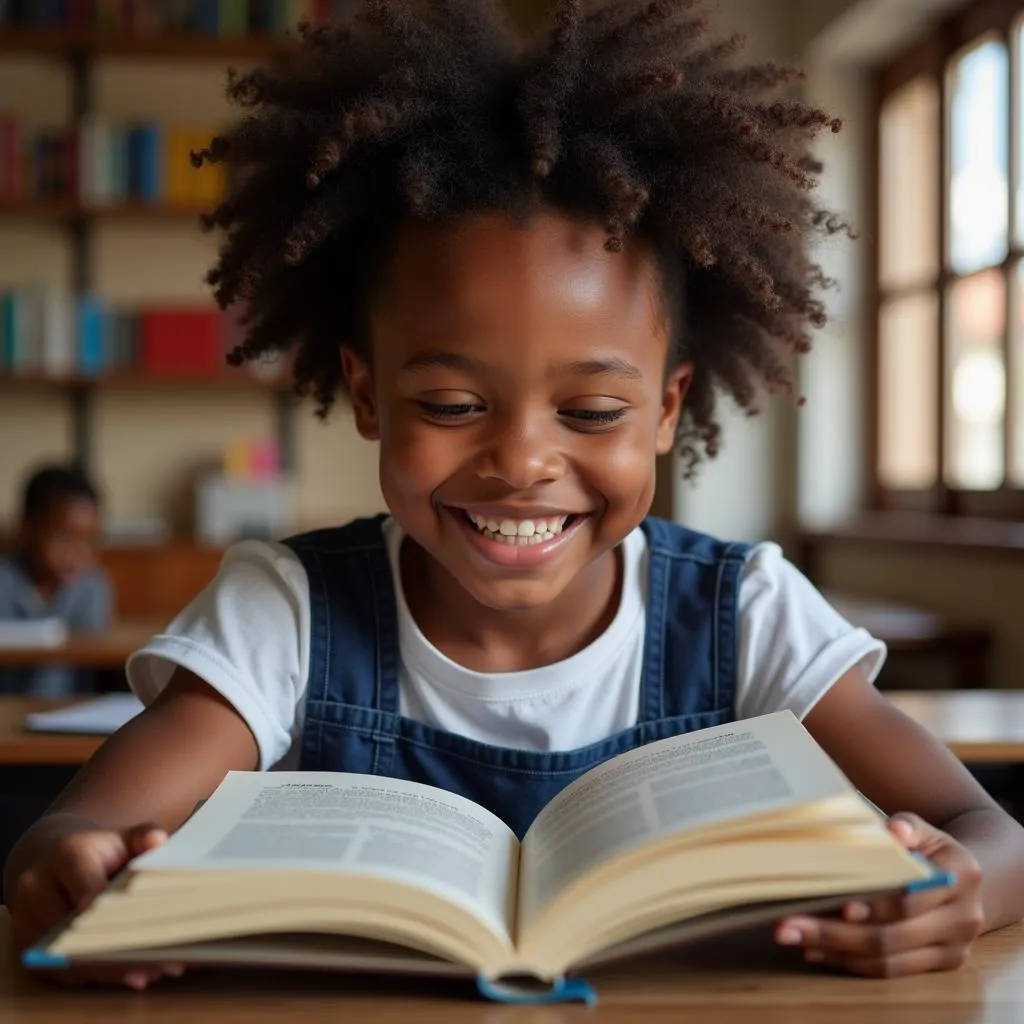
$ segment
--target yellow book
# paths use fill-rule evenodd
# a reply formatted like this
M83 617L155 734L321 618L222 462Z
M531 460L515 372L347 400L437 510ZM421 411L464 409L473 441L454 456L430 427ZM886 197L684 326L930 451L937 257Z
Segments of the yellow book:
M167 130L166 161L167 203L172 206L186 206L193 205L194 201L191 197L194 171L189 162L190 137L188 129L175 124Z
M204 208L211 208L221 202L224 194L225 169L222 164L211 165L205 163L201 169L193 169L194 202ZM213 138L220 132L215 125L205 127L196 127L191 134L191 149L197 152L209 147Z
M603 965L790 913L833 910L846 899L949 883L950 879L904 848L792 714L781 712L660 741L613 758L570 784L539 813L521 842L497 816L469 800L425 785L381 777L328 773L232 772L167 844L138 858L93 904L25 954L26 965L51 968L78 964L168 962L233 964L469 977L485 996L499 1000L594 999Z

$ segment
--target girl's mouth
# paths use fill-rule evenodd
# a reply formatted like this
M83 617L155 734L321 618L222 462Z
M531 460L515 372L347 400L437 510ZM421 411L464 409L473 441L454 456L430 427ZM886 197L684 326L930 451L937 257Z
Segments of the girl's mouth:
M560 534L579 517L571 514L547 517L512 519L491 517L464 510L463 515L470 524L487 539L512 546L530 546L554 540Z
M487 561L506 570L534 570L560 555L590 516L586 513L562 514L515 518L479 513L456 507L448 507L447 511L458 525L473 549Z

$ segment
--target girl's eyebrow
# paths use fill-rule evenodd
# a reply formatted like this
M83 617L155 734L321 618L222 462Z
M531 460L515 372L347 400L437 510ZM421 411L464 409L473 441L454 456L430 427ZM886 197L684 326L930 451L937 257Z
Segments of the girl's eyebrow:
M405 362L402 368L402 372L416 372L432 368L442 368L470 372L481 369L482 365L481 361L463 354L438 350L418 353Z
M576 361L569 364L568 369L571 373L581 376L614 376L623 377L633 381L643 381L643 375L639 369L627 361L619 357L604 358Z

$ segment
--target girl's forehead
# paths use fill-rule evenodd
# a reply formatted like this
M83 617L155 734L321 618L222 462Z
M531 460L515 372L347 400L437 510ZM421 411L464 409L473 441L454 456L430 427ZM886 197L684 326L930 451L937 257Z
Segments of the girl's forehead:
M557 212L542 211L521 222L499 213L483 213L439 223L410 222L398 235L385 290L392 301L382 304L393 312L416 309L419 316L489 316L504 309L507 316L543 312L559 315L607 318L621 321L641 320L649 327L660 306L660 282L656 260L650 248L638 239L619 252L606 251L607 234L602 224L568 217Z

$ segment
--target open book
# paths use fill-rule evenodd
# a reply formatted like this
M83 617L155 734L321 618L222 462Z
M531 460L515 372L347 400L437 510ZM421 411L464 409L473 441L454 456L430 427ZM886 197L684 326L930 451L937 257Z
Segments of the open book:
M74 963L159 960L476 976L481 992L498 999L592 998L579 974L606 962L800 908L836 907L843 896L872 894L949 882L899 845L878 816L788 711L652 743L610 760L569 785L539 814L521 844L501 819L466 799L425 785L370 776L321 773L232 773L167 844L136 859L94 903L25 955L27 965L53 967ZM523 977L543 983L534 995L517 985Z

